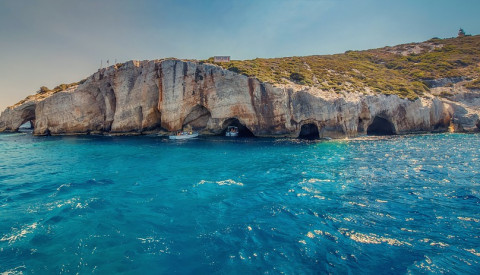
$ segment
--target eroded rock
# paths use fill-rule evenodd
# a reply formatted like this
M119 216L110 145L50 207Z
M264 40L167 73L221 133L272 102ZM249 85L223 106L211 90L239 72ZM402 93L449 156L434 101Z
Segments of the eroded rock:
M283 136L296 138L303 135L321 138L343 138L377 132L396 134L431 131L447 131L452 122L458 131L478 131L479 119L479 96L468 94L459 94L453 99L444 99L431 96L412 101L392 95L353 93L335 94L310 87L295 85L274 85L208 64L169 59L149 61L130 61L119 67L113 66L98 71L79 86L38 99L34 97L20 104L6 109L0 116L0 131L15 131L26 121L35 121L34 134L41 135L100 133L121 134L136 134L148 132L180 130L184 127L190 127L205 134L220 134L234 124L245 132L257 136Z

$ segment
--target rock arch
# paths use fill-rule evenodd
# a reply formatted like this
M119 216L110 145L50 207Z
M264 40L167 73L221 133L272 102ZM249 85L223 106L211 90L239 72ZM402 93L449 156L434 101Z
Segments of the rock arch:
M221 135L224 136L228 127L229 126L233 126L238 127L239 133L239 137L255 137L255 136L251 130L242 123L239 120L239 119L232 117L234 118L229 118L224 121L222 125L222 130Z
M189 113L185 118L182 125L184 127L190 126L194 130L202 130L206 128L207 128L208 123L211 118L211 113L207 108L202 105L197 105L193 107Z
M35 118L36 120L35 111L35 105L27 105L22 111L21 109L20 120L18 121L17 130L21 127L19 126L21 126L30 121L31 127L32 130L35 126Z
M306 139L310 140L319 139L320 137L318 126L314 123L304 123L306 124L302 124L298 137L300 139Z
M34 127L34 121L32 120L28 120L28 121L24 123L21 126L20 124L19 130L25 129L29 130L27 129L33 129Z
M375 116L371 124L368 126L367 131L367 135L395 135L396 133L395 127L392 122L391 122L387 119L380 116Z

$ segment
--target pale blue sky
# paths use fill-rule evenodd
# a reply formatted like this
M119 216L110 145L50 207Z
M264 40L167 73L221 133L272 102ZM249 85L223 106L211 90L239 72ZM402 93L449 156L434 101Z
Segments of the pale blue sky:
M35 92L42 85L52 88L61 83L70 83L86 77L98 69L101 60L119 61L153 59L168 57L203 59L216 55L230 55L234 59L249 59L259 57L276 57L339 53L349 50L359 50L427 40L433 37L454 37L461 26L469 34L480 34L480 0L400 0L396 1L382 0L213 0L130 0L76 0L0 0L0 110Z

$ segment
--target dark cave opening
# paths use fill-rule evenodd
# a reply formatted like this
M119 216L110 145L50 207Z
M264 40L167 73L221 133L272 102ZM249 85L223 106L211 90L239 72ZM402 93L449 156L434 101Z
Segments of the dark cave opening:
M320 137L318 127L313 123L309 123L301 126L301 129L298 138L301 139L313 140L321 138Z
M367 135L374 135L379 136L390 135L394 135L396 134L394 125L391 122L384 118L377 116L376 115L373 121L369 126L367 129Z
M223 135L224 137L229 126L237 127L238 129L238 137L255 137L255 135L243 124L236 118L229 118L223 123L222 128L223 129L221 133L222 137Z

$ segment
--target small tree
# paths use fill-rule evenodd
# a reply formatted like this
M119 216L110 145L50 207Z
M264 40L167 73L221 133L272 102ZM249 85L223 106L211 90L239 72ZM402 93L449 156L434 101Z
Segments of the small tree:
M51 91L45 86L41 86L39 91L36 92L39 94L45 93L49 91Z

